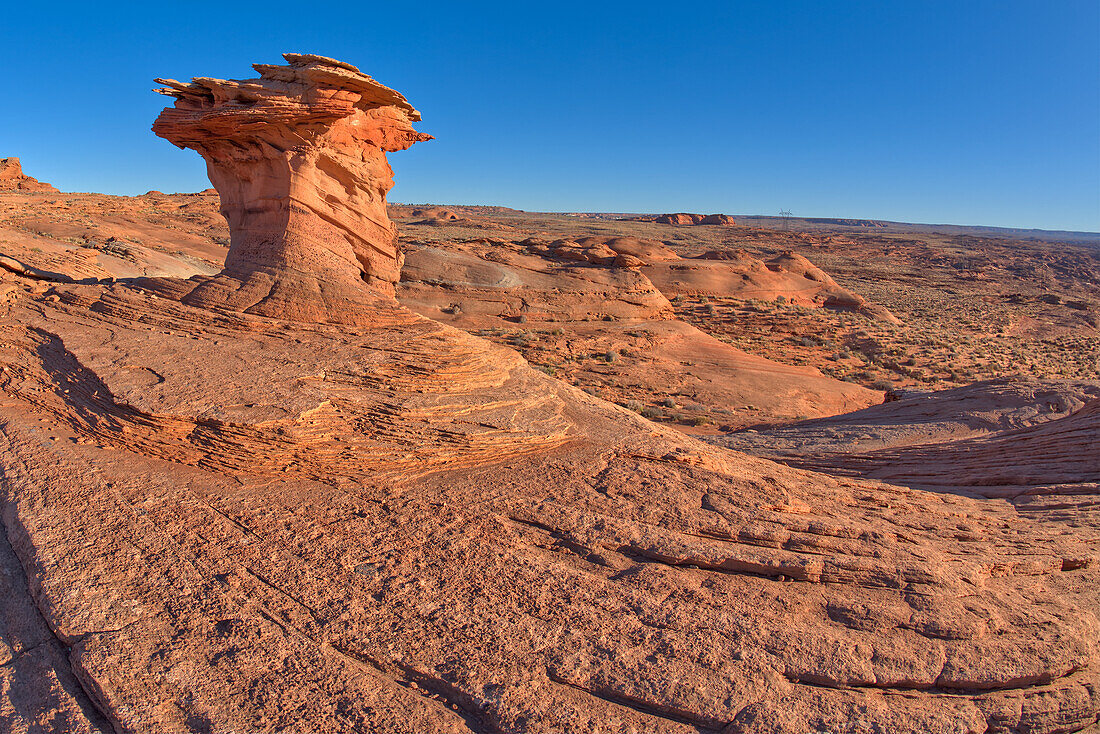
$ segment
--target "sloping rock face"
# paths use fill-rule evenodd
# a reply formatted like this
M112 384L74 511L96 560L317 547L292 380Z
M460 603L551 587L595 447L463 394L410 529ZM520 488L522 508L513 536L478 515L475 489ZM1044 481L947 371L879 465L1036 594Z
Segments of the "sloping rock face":
M357 302L373 316L359 324L312 323L229 309L193 297L194 282L169 278L55 286L50 292L20 292L3 305L4 339L0 344L0 521L23 574L0 554L11 599L0 604L2 640L17 654L0 671L7 695L0 705L5 731L240 731L769 733L819 731L964 732L1073 732L1096 722L1099 702L1096 542L1022 517L1009 502L930 492L797 469L706 444L642 419L534 370L518 354L414 313L383 297Z
M178 146L192 148L206 158L210 177L221 198L222 210L230 226L231 242L223 273L195 288L184 300L189 303L299 320L350 322L370 314L355 306L365 288L391 298L403 262L396 246L396 230L387 217L385 196L394 183L385 155L431 137L412 128L421 115L400 95L345 63L313 55L284 54L289 66L254 65L261 78L240 81L198 78L187 84L158 78L165 87L156 91L176 98L175 107L163 110L152 130Z
M795 466L850 476L863 476L917 488L1007 499L1023 512L1042 515L1047 524L1056 520L1077 528L1091 528L1090 535L1100 530L1100 406L1100 383L1004 378L937 393L916 395L842 416L820 419L768 430L735 433L711 439L714 443L772 458Z
M37 192L59 192L54 186L40 181L23 173L19 158L10 157L8 158L0 158L0 191Z

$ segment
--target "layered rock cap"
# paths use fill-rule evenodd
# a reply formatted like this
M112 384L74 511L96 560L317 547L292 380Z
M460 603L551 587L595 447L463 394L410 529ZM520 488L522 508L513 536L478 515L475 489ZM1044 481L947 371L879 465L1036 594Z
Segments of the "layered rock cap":
M420 114L401 94L381 84L349 64L316 55L283 54L289 65L254 64L259 79L229 80L199 77L187 83L157 78L164 87L154 91L176 98L175 107L164 109L153 125L153 132L180 147L195 149L207 162L209 176L219 194L232 236L224 272L196 287L185 300L192 305L219 307L296 320L353 321L357 303L370 294L392 297L403 259L396 245L396 230L386 213L386 195L394 183L385 154L433 137L412 129Z

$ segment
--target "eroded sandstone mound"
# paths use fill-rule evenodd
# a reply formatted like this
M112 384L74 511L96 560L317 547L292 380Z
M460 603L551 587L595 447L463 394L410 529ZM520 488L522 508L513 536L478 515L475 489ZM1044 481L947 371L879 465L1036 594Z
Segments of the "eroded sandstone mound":
M475 332L490 333L503 323L523 324L532 331L512 343L549 371L556 369L537 357L546 350L578 360L594 353L601 356L592 373L605 397L645 410L623 396L652 394L656 400L719 409L725 420L753 423L842 413L880 402L883 394L826 377L813 367L782 365L738 350L673 317L670 303L644 274L648 263L689 263L659 241L629 237L585 236L566 239L528 238L518 242L484 237L462 242L436 242L430 247L410 246L398 291L399 301L418 313ZM775 277L778 288L807 282Z
M229 81L202 77L187 84L158 78L165 87L156 91L176 98L175 107L163 110L152 131L179 146L193 148L206 159L211 180L220 196L232 238L223 273L197 286L184 300L189 303L307 321L324 320L345 322L369 316L369 310L357 307L366 289L391 297L403 262L396 245L396 232L387 215L385 196L394 183L385 155L431 137L412 128L421 115L400 95L347 64L315 55L285 54L288 66L255 64L259 79Z
M720 214L711 214L707 215L688 213L674 213L672 214L663 214L657 217L654 221L659 224L684 225L709 225L734 226L737 224L734 218L728 215Z

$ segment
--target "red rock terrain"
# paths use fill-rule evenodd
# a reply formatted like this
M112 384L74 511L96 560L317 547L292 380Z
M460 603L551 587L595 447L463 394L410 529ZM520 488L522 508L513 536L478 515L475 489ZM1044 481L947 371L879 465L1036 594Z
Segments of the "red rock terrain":
M432 243L422 248L410 245L398 292L399 301L423 315L489 336L501 336L500 327L522 325L523 332L509 341L545 371L579 372L590 391L651 414L660 408L640 402L700 405L726 422L755 422L764 416L777 420L842 413L882 401L878 394L825 376L813 368L782 365L736 349L675 318L668 297L678 298L685 289L704 289L744 297L785 294L792 300L813 305L836 302L864 312L870 306L799 256L787 253L767 263L743 254L724 259L683 258L660 242L630 237L589 237L551 240L535 237L509 241L500 237ZM752 405L751 418L743 408Z
M209 157L233 237L220 274L63 282L49 273L7 272L0 360L0 586L0 728L13 731L744 732L1065 732L1094 725L1100 710L1097 538L1004 500L788 466L692 438L535 370L519 353L404 307L393 296L384 202L389 179L383 152L403 146L374 137L330 136L350 117L412 141L405 100L343 63L289 54L289 67L259 67L261 81L174 83L194 147ZM578 331L594 323L601 292L633 330L672 323L666 299L632 260L670 256L652 243L572 240L568 243L458 243L410 253L407 286L427 312L448 288L475 319L539 319ZM1043 395L1014 393L1008 409L989 397L988 421L1039 430L1065 420L1077 446L1095 436L1092 386L1072 387L1045 422L1026 417ZM336 145L347 158L358 144L370 170L357 176L313 170ZM285 134L303 132L285 152L224 145L222 136ZM170 201L140 226L162 235L187 218ZM515 311L501 314L487 294L505 282L523 294ZM323 195L332 180L346 181L350 212ZM199 120L212 113L211 148L202 143ZM367 211L378 227L343 230ZM279 186L255 171L280 170ZM1044 433L1031 456L1053 445Z

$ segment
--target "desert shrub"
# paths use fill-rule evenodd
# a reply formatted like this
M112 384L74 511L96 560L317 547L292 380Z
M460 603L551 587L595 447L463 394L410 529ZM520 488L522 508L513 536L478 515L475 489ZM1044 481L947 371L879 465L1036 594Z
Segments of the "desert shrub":
M618 352L612 351L607 351L603 356L604 361L609 362L614 362L618 360L619 356Z
M893 389L893 384L891 381L883 379L879 379L872 382L871 387L872 389L886 391Z
M641 415L646 418L652 420L656 420L662 417L663 415L662 411L658 408L651 406L647 406L641 411Z
M628 400L622 403L623 407L636 412L642 412L645 406L640 402L636 400Z
M671 397L666 397L659 403L664 407L674 409L678 407L677 402Z

